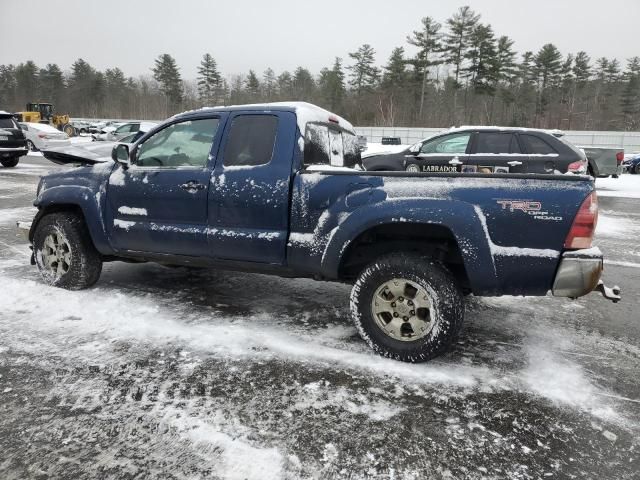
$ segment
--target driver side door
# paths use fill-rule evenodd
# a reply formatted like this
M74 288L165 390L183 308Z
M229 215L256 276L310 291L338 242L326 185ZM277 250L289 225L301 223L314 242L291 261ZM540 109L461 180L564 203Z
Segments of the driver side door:
M118 164L110 176L107 188L107 225L113 245L118 251L143 252L178 255L198 256L207 254L208 195L213 161L219 142L224 115L220 115L176 121L157 131L135 147L131 155L133 163L128 169Z

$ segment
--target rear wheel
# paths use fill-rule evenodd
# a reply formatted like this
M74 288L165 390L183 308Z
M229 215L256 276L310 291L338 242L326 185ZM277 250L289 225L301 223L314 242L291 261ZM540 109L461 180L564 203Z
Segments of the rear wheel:
M407 362L419 362L428 360L444 352L456 338L463 322L464 306L461 292L451 273L442 265L429 258L414 254L397 253L384 256L373 262L362 271L352 290L350 305L354 322L362 338L378 353L384 356Z
M44 280L47 284L72 290L88 288L96 283L101 274L102 262L99 252L95 249L83 219L79 215L64 212L46 215L38 222L33 239L33 248L37 266Z
M17 166L19 162L19 157L12 157L14 158L4 159L0 160L0 165L1 163L3 167L7 168L11 168Z

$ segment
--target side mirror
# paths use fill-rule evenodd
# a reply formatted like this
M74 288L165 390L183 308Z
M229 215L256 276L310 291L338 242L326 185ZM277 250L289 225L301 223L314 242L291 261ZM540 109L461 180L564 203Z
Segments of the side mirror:
M118 143L113 147L112 151L111 156L113 160L121 165L125 168L127 168L131 165L130 158L129 145L122 143Z

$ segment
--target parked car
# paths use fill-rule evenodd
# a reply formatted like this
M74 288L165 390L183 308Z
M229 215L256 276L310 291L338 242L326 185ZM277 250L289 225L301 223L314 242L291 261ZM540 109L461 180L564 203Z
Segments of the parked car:
M67 134L47 124L25 122L19 124L27 140L27 146L30 151L36 151L58 147L62 147L70 145L71 143Z
M605 177L612 176L616 177L623 173L624 169L622 165L624 158L624 149L618 148L590 147L580 147L585 153L589 162L588 173L594 177Z
M578 298L598 287L608 299L619 300L619 290L605 288L599 279L603 266L602 252L591 244L597 216L597 201L591 177L578 175L542 175L482 176L365 172L358 169L360 156L354 129L347 121L323 109L303 103L208 108L174 116L133 144L116 144L112 162L98 164L88 158L84 167L48 175L39 182L34 205L39 209L27 233L33 248L32 261L48 284L70 289L88 288L99 280L103 261L153 261L173 265L204 266L353 283L350 301L352 318L363 339L379 354L405 361L423 361L442 353L455 339L464 318L463 292L478 295L545 295L549 290L556 296Z
M623 167L627 172L636 174L640 174L640 154L636 154L626 159L623 163Z
M103 133L95 136L95 139L101 141L118 142L130 135L137 132L141 129L145 132L156 126L158 124L151 122L130 122L128 123L114 124L110 127L106 127Z
M543 174L564 173L585 173L587 169L587 161L585 153L568 142L556 131L499 127L460 127L451 129L417 143L397 153L366 157L363 161L365 169L371 171L391 171L463 173L539 173Z
M10 168L18 165L20 157L28 153L25 136L19 126L12 114L4 111L0 111L0 164L4 167Z

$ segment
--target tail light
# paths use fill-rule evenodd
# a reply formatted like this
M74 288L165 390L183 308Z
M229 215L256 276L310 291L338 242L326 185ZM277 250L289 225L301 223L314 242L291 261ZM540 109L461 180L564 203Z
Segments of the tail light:
M597 223L598 215L597 193L594 191L583 201L566 238L564 246L567 249L583 249L590 248Z
M37 135L39 138L47 138L47 134L41 133Z
M617 152L616 156L617 164L620 165L624 160L624 151L619 151L621 152Z
M586 173L587 169L587 162L582 160L574 162L573 162L568 165L568 172L573 173L581 174L582 173Z

